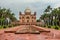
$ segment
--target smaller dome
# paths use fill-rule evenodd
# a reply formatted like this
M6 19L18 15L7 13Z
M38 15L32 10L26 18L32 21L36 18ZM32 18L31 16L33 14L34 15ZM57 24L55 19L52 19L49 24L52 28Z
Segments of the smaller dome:
M26 7L25 12L31 12L31 11L28 7L27 9Z

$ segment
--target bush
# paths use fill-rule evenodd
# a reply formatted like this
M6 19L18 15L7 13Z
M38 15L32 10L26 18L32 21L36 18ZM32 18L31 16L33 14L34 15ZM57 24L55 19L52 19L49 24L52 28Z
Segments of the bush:
M3 25L3 28L7 28L7 26L5 25Z
M45 27L46 27L46 25L42 26Z
M60 28L56 26L55 25L55 29L59 30L58 29Z
M0 24L0 29L2 29L2 26Z
M48 27L49 28L51 28L50 24Z
M11 26L13 25L8 25L9 28L13 27Z

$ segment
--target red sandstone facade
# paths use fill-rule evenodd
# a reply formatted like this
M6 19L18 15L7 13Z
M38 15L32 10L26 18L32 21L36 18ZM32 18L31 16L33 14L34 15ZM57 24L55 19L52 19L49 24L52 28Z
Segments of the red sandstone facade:
M45 25L44 24L43 22L37 22L36 19L36 12L32 13L30 9L28 8L26 8L24 12L25 13L19 12L19 20L11 23L11 24L16 25L43 25L41 24Z
M31 11L28 7L26 10L25 8L24 14L20 12L19 13L19 20L20 18L19 22L20 20L20 25L35 25L36 23L36 12L33 13L35 14L31 13Z

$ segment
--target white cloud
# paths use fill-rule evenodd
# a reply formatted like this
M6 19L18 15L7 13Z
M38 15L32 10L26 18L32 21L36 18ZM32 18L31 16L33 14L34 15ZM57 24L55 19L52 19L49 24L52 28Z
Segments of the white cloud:
M13 3L29 3L40 2L42 0L0 0L0 2L4 2Z
M53 2L60 1L60 0L0 0L0 2L4 2L7 3L5 2L10 3L30 3L41 2Z
M18 17L18 12L21 11L25 11L23 10L27 7L30 7L32 11L36 11L38 16L39 17L47 6L50 5L53 7L59 7L60 5L60 0L0 0L0 6L3 7L9 8L13 10L12 11L16 14L16 17Z
M54 8L60 7L60 2L58 2L54 4Z

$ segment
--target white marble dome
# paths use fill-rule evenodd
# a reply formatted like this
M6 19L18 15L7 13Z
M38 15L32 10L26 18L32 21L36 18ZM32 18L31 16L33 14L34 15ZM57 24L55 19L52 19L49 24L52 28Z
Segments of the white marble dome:
M26 7L25 12L31 12L31 11L28 7L27 9Z

